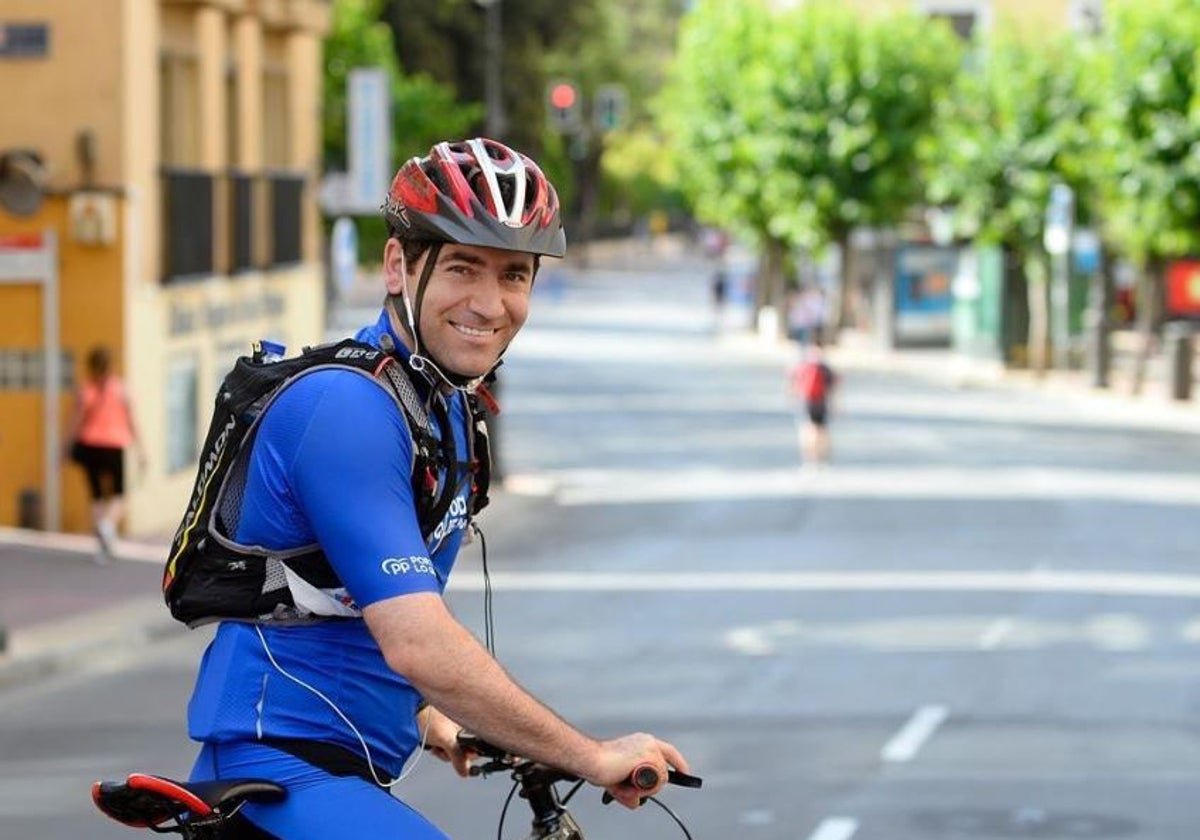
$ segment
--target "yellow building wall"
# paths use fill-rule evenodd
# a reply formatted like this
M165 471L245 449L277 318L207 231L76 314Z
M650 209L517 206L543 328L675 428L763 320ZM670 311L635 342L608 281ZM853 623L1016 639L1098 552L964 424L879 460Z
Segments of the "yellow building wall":
M236 354L247 352L254 339L282 339L294 351L323 339L325 298L313 180L319 161L320 33L328 27L329 4L323 0L4 0L4 19L50 24L50 49L47 58L0 62L0 83L9 95L10 117L0 121L0 148L33 148L45 155L55 192L36 216L20 220L0 210L0 234L56 229L60 244L60 334L78 381L87 350L96 343L108 344L129 387L149 466L141 475L127 461L127 533L146 536L169 535L180 517L194 476L194 464L168 471L165 458L169 423L165 398L172 359L194 355L198 372L197 437L204 438L217 382ZM304 265L166 285L162 281L159 60L164 49L196 58L201 73L202 159L195 162L217 173L234 164L255 172L262 166L262 65L267 60L288 71L291 133L288 164L310 173L305 212ZM44 446L48 433L61 439L70 416L72 398L66 389L59 409L64 429L44 430L41 392L0 390L0 524L16 524L20 490L44 488ZM81 246L71 238L67 216L69 193L81 186L74 144L81 129L91 130L97 151L96 183L111 190L116 226L115 244L103 247ZM41 293L36 286L0 284L0 349L39 350L42 343ZM85 483L77 468L66 463L60 473L62 523L67 530L84 531L90 527ZM243 70L239 93L239 160L228 160L224 72L231 61ZM216 235L227 235L221 216Z
M75 143L79 130L90 129L96 140L96 182L111 185L121 183L120 111L117 106L122 81L120 53L115 49L97 48L97 34L114 32L113 16L118 0L83 2L79 0L3 0L3 20L49 24L49 49L47 58L17 59L0 61L0 82L5 94L5 116L0 119L0 148L25 147L40 151L50 168L50 184L59 188L78 183L80 171L76 161Z
M122 250L119 244L101 247L80 245L71 238L67 221L68 198L51 196L37 215L20 220L0 211L0 235L56 230L59 241L59 317L61 345L71 362L70 379L78 384L84 375L84 362L89 348L104 344L113 352L117 374L123 374L124 330L122 283ZM44 405L42 392L0 390L0 517L0 523L14 523L17 518L17 497L23 489L45 490L43 450L47 433L64 443L72 407L71 389L64 388L59 411L62 427L49 431L43 427ZM39 351L43 345L42 289L36 285L0 284L0 348ZM90 527L86 489L81 472L71 464L63 464L60 473L62 524L69 530L83 531ZM119 209L120 201L114 197L113 202Z

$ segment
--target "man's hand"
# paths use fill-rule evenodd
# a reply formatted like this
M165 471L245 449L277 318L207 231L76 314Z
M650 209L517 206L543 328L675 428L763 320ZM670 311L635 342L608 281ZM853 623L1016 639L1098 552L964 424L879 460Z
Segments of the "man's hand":
M470 760L474 753L459 748L456 736L462 731L462 727L432 706L427 705L418 714L416 719L420 731L425 733L425 746L439 759L449 762L460 776L465 777L469 776Z
M667 783L669 767L685 773L690 772L686 761L678 750L671 744L644 733L636 733L612 740L601 742L601 756L599 768L594 774L588 777L588 781L606 789L617 801L631 809L639 806L641 800L658 792ZM644 765L654 768L658 774L658 784L653 788L644 790L635 788L629 783L629 777L635 770Z

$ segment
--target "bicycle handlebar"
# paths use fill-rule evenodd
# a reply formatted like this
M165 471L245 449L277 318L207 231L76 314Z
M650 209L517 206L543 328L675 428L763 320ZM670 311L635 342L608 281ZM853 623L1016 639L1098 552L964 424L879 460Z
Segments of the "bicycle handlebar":
M462 730L456 738L461 749L472 751L489 760L471 768L472 775L486 775L492 772L515 769L521 764L531 765L535 763L523 760L471 733ZM641 764L632 771L626 783L640 791L652 790L659 785L659 774L656 768L648 764ZM701 788L703 779L669 768L666 783L691 788ZM551 781L577 781L579 777L557 768L541 765L547 773L554 777ZM612 801L612 796L606 792L603 797L604 805Z

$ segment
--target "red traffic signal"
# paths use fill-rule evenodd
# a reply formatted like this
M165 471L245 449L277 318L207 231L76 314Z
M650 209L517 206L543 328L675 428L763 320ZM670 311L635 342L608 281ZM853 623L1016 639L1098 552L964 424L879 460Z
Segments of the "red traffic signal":
M558 80L547 85L546 90L547 119L549 128L560 133L570 133L579 129L581 125L582 97L576 84L570 81Z
M550 101L552 106L556 108L565 110L573 107L577 100L577 93L575 89L571 84L565 83L560 83L553 86L550 93Z

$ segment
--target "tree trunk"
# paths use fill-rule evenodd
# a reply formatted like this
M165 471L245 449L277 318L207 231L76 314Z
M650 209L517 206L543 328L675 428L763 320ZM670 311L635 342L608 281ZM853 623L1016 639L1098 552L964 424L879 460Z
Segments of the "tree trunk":
M775 321L773 328L774 335L764 337L779 339L786 335L785 282L784 270L786 259L786 245L777 238L769 237L765 240L756 292L756 301L760 315L766 306L774 309Z
M1162 286L1163 282L1164 260L1153 259L1140 268L1137 280L1137 317L1139 340L1130 385L1130 393L1134 396L1140 395L1144 386L1149 357L1152 353L1160 319L1163 294Z
M852 305L854 268L850 250L850 231L846 230L837 234L834 239L840 251L839 277L828 302L824 337L832 344L836 343L840 330L850 324L851 320L850 314Z
M1039 377L1045 376L1047 368L1047 352L1049 340L1048 269L1044 255L1035 249L1026 252L1023 262L1026 277L1029 318L1026 343L1029 368Z

